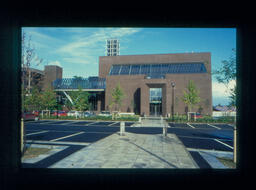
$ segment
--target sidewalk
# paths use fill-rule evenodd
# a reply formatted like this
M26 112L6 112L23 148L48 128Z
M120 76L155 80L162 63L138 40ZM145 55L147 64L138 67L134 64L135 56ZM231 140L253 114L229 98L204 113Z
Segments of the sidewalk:
M119 133L115 133L82 149L79 151L50 166L50 168L198 168L197 164L194 161L191 156L176 135L169 133L167 137L163 137L162 134L152 135L128 133L126 131L125 136L120 136Z

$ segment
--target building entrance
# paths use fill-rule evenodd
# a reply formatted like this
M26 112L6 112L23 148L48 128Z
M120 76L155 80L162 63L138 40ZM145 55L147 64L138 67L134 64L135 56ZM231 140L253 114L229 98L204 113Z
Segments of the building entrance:
M162 113L162 107L161 103L150 103L150 115L153 116L160 116Z
M150 99L149 103L150 113L151 116L158 116L162 115L162 88L150 88Z

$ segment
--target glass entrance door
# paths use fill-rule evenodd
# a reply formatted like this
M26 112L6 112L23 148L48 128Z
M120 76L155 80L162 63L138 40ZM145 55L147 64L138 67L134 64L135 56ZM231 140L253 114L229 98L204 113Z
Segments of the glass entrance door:
M150 115L155 116L160 116L162 113L162 107L161 103L150 103Z
M150 88L150 106L149 104L150 111L150 115L155 116L160 116L162 113L162 88Z

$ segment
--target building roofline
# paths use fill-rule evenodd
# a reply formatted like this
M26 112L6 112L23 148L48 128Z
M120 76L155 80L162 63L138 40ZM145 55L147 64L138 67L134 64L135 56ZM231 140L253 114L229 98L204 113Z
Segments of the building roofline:
M101 57L109 57L114 58L112 57L127 56L144 56L151 55L149 56L156 55L170 55L185 54L211 54L211 52L187 52L183 53L169 53L155 54L137 54L125 55L111 56L98 56Z

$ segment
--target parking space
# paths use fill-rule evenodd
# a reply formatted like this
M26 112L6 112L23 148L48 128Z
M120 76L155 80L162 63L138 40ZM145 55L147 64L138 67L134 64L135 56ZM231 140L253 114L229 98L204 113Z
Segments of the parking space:
M93 121L74 121L76 122L72 121L69 121L69 124L74 125L88 125L94 123Z
M106 126L116 123L114 122L108 122L100 121L96 121L88 125L93 126L97 126L95 125L100 126Z
M234 128L234 126L229 124L215 124L213 123L209 124L203 123L205 124L195 123L168 123L169 127L174 128L182 128L187 129L191 128L198 129L210 129L227 130L233 130Z
M221 142L223 141L218 142L219 140L216 141L215 139L197 138L183 137L179 137L179 138L186 147L186 148L203 149L211 150L226 151L233 151L232 146L228 146L222 143Z
M234 128L234 126L229 124L213 124L213 125L225 130L227 129L228 130L233 130Z
M196 124L192 123L194 124L189 124L192 125L194 128L199 129L220 129L218 128L217 128L214 126L210 124L211 125L207 124Z
M84 133L83 133L69 137L58 140L56 141L59 142L63 141L68 142L85 142L90 143L95 142L112 134L114 133L106 133L100 132L96 133L90 132L86 132Z
M192 128L190 126L184 123L169 123L169 126L172 128Z
M26 135L26 139L29 140L40 140L49 141L60 138L62 137L71 135L77 133L75 132L58 131L41 131L35 132L34 130L31 134L31 131L27 130L28 134Z

